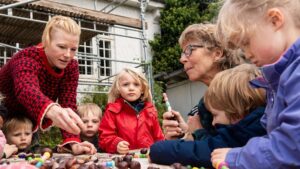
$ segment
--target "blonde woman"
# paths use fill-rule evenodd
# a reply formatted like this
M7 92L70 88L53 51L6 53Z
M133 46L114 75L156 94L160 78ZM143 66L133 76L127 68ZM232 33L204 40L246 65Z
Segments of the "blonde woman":
M75 113L76 109L76 93L79 75L78 64L74 57L78 48L80 35L81 32L80 27L75 21L70 18L62 16L55 16L50 19L45 28L42 37L42 44L24 49L15 54L0 70L0 91L4 96L3 103L10 113L13 112L18 113L22 112L34 122L33 130L35 131L39 129L44 130L54 125L62 129L62 133L64 141L59 147L62 148L70 148L69 150L75 154L88 153L96 153L95 146L87 142L80 143L79 132L84 126L79 116Z
M158 116L157 111L151 101L151 94L149 90L149 86L145 77L142 73L134 69L124 68L115 78L108 95L108 103L102 120L99 129L100 134L99 143L101 149L109 153L115 153L126 154L129 150L143 148L147 148L155 142L164 139L164 137L158 121Z

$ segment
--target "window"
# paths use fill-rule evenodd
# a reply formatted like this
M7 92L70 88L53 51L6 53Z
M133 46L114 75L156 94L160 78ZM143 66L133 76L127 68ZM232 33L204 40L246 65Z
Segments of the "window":
M101 38L98 42L98 46L100 61L100 66L99 64L100 72L100 76L110 76L112 75L111 70L111 60L108 59L111 59L111 41L102 39Z
M17 51L16 49L8 48L0 46L0 67L1 67L8 62L11 57L12 57L15 52L17 52Z
M81 44L80 45L78 49L78 53L79 59L78 58L79 66L79 73L82 75L92 75L94 74L93 69L93 57L92 44L92 40L85 42Z

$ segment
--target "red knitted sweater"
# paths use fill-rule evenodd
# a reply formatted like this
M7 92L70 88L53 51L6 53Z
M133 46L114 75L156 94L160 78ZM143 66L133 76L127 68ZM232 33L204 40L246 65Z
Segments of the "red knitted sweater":
M78 63L76 60L72 60L66 68L57 72L52 69L48 63L44 50L41 48L34 46L21 50L12 57L9 62L2 67L0 71L0 91L4 96L4 104L10 113L25 113L34 123L34 130L37 130L39 126L43 129L50 127L52 123L52 121L44 117L46 108L52 103L57 102L63 107L68 107L75 111L77 110L76 99L79 74L78 67ZM64 139L64 143L71 141L80 141L78 136L62 131L62 134Z

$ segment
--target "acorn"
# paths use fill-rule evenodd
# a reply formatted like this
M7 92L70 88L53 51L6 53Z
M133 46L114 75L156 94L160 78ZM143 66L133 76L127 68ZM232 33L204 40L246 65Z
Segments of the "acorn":
M126 155L123 157L123 161L125 161L130 164L132 160L133 157L130 155Z
M147 154L148 150L147 148L142 148L140 151L141 154Z
M128 162L124 161L120 161L122 162L119 162L117 167L120 169L128 169L129 165Z
M140 162L136 161L131 161L130 165L130 169L141 169L141 165Z

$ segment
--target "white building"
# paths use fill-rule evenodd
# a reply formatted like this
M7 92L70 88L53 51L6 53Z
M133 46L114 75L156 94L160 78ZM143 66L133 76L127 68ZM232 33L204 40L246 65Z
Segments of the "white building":
M143 67L140 63L147 63L151 58L150 46L145 47L143 43L154 38L154 34L160 32L159 21L160 16L159 12L163 7L163 0L142 0L142 7L140 1L136 0L53 0L0 0L0 66L6 63L15 51L20 48L39 43L41 38L42 31L50 16L55 15L64 15L72 17L80 23L83 29L81 38L82 42L78 54L78 58L80 65L80 78L78 92L80 97L84 94L95 93L94 86L109 86L114 74L126 66L134 67L138 66ZM167 81L169 81L167 92L173 109L179 111L184 115L195 105L196 105L203 94L206 88L203 84L190 82L181 74L167 75ZM17 2L25 2L27 3L21 4ZM143 21L145 22L143 32ZM106 91L96 91L100 93ZM145 9L144 13L141 9Z
M0 0L0 65L5 64L17 48L21 48L39 43L41 38L42 31L49 18L54 15L65 15L74 18L82 27L81 44L78 53L80 76L78 92L80 98L82 93L95 93L94 88L100 85L107 86L111 83L113 75L124 67L138 67L145 68L148 77L151 81L151 74L148 66L144 67L151 59L151 51L147 41L153 39L155 33L159 33L160 29L159 24L159 12L163 7L162 0L149 1L145 0L140 1L136 0L53 0L27 0L29 1L19 0L15 1L11 0Z

